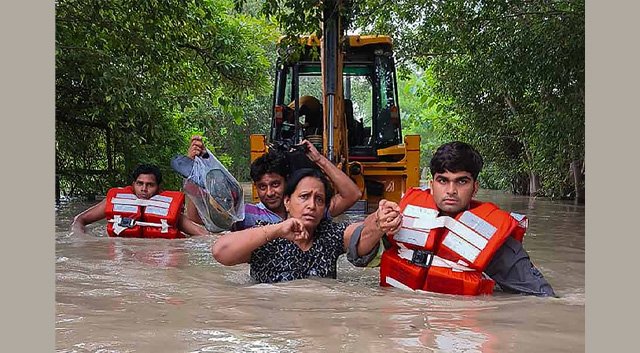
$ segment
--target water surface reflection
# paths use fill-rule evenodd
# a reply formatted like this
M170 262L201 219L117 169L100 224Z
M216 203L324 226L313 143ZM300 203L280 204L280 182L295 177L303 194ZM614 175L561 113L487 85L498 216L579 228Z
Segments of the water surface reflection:
M385 352L389 351L410 352L436 351L441 352L572 352L584 350L584 270L584 206L515 196L495 191L481 190L478 199L489 200L506 209L529 215L530 227L524 243L534 261L561 297L557 299L498 294L491 297L470 298L428 293L416 293L378 286L378 269L365 269L352 267L343 256L338 263L338 279L311 279L275 284L255 284L250 281L248 265L225 267L215 261L209 252L216 237L195 237L175 240L153 239L122 239L104 237L104 222L89 226L89 236L69 236L68 227L73 216L91 204L75 202L60 205L56 216L56 348L58 352L122 352L145 351L174 352L230 352L241 351L264 352Z

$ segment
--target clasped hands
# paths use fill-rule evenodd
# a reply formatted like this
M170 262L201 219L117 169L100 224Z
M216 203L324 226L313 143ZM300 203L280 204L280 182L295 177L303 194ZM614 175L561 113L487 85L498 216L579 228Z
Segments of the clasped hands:
M375 214L375 224L377 229L383 233L392 235L397 233L400 229L402 225L402 214L399 207L397 203L384 199L379 201L379 206Z

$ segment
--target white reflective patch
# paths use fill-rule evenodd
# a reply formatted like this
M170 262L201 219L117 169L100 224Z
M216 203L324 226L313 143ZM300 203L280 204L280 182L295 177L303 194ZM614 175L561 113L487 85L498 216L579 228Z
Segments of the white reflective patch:
M112 204L134 205L143 206L153 206L157 207L168 208L169 206L170 205L164 202L150 200L140 199L123 199L113 198L111 201Z
M407 217L403 217L402 221L402 225L403 227L414 228L414 223L418 220L417 218Z
M137 213L138 211L138 207L133 205L123 205L117 204L113 206L113 211L117 212L128 213Z
M446 259L441 258L437 256L434 256L434 259L432 263L432 267L436 267L456 269L458 271L476 271L473 269L468 267L464 262L465 261L458 260L458 262L454 262Z
M450 231L445 235L442 244L446 246L450 249L456 252L457 254L466 259L471 263L473 263L480 253L480 250L464 240L454 232Z
M433 218L437 217L438 213L438 211L433 209L411 205L407 205L404 211L403 210L403 215L417 218L421 218L425 217L429 218Z
M429 232L426 232L409 229L402 227L399 232L394 235L393 239L397 241L420 246L425 247L427 243Z
M402 226L408 228L418 229L428 231L432 229L442 227L445 222L438 222L439 218L423 218L403 217L403 222Z
M147 206L149 207L146 207L144 213L147 214L152 214L162 216L167 216L169 211L168 208L163 208L151 206Z
M172 202L173 198L171 197L160 195L156 195L152 197L149 199L153 200L165 202L170 203Z
M447 228L462 238L467 242L479 249L483 250L489 241L471 229L459 222L454 219L450 218L450 222L447 222Z
M415 291L406 285L388 276L385 277L385 282L390 285L396 288L397 288L410 291Z
M116 196L116 198L132 199L136 199L137 198L134 194L122 193L117 193Z
M427 218L423 218L417 219L414 223L414 228L424 230L429 230L444 227L448 219L452 218L444 216L446 217Z
M528 228L528 217L524 215L515 213L511 213L511 216L518 221L518 226L525 229Z
M496 232L497 228L476 215L468 211L465 211L458 221L466 225L470 228L474 230L489 240Z

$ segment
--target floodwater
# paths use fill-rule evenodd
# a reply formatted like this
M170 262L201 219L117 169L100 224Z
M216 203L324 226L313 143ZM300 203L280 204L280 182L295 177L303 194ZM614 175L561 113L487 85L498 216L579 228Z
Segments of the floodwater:
M202 236L176 240L110 238L105 236L105 221L88 226L88 235L68 235L72 217L92 204L84 202L70 202L57 207L56 216L56 352L583 352L585 347L585 207L568 202L520 197L497 191L480 190L478 199L494 202L504 209L529 215L530 224L524 244L534 262L561 298L546 298L498 293L492 296L464 297L379 287L379 269L355 268L343 256L338 263L338 279L308 279L276 284L255 284L250 280L248 264L226 267L216 262L210 252L216 236Z

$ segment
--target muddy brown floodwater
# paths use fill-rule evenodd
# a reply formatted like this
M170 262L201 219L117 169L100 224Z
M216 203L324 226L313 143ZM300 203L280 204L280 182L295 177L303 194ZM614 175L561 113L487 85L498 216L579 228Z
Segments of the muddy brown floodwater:
M276 284L255 284L250 279L248 265L225 267L215 261L209 251L216 238L203 236L175 240L110 238L106 236L104 221L88 226L88 236L68 235L72 217L92 204L84 202L67 202L58 207L56 213L56 352L419 352L583 352L585 346L585 205L516 196L498 191L480 190L477 199L495 202L503 209L528 215L530 222L524 244L534 262L552 285L560 298L543 298L499 293L483 297L464 297L379 287L379 269L355 268L342 256L338 262L338 279L309 279Z

